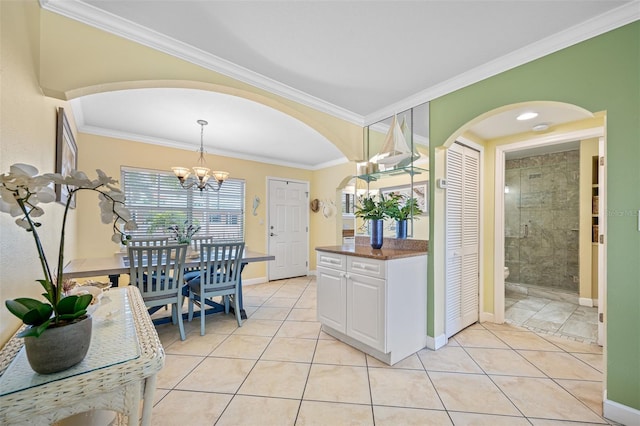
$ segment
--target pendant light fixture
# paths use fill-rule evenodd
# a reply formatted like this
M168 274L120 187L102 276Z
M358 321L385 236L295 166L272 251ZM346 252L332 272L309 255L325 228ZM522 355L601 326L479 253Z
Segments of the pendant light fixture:
M179 180L181 185L184 189L190 189L195 186L201 191L208 189L215 191L219 191L222 184L228 177L230 173L223 171L210 171L210 169L206 167L206 163L204 157L203 132L205 125L208 125L208 122L204 120L197 120L197 122L201 127L201 139L198 163L198 165L193 167L192 168L195 179L190 182L188 180L191 173L189 169L185 167L171 167L176 176ZM212 176L217 183L217 185L213 185L208 182Z

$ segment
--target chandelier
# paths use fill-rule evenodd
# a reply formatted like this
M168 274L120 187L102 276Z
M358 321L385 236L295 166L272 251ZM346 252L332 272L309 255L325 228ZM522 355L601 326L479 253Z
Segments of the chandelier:
M215 191L219 191L222 184L228 177L229 173L225 171L210 171L210 169L206 167L204 156L203 135L204 126L209 124L204 120L197 120L197 122L201 127L201 136L198 165L193 167L192 168L195 179L189 181L187 180L191 174L190 170L185 167L171 167L176 176L179 180L181 185L184 189L190 189L195 186L201 191L208 189ZM217 185L213 185L208 181L212 177L217 183Z

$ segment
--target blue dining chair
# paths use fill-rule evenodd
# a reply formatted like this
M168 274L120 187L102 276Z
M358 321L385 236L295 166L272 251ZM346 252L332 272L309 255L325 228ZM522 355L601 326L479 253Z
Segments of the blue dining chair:
M159 307L168 305L172 305L172 322L179 325L181 341L186 339L183 321L182 312L183 298L182 289L184 282L183 276L185 259L187 248L187 244L177 244L175 245L145 246L138 246L128 247L128 252L130 272L130 284L138 287L147 308Z
M229 313L229 296L231 296L238 325L242 327L242 322L239 303L239 289L241 273L241 261L243 257L245 242L238 243L218 243L202 244L200 250L200 275L187 282L188 294L188 320L192 321L194 304L198 305L202 311L200 316L201 322L201 335L205 335L205 318L206 300L218 296L222 296L225 309L225 313Z

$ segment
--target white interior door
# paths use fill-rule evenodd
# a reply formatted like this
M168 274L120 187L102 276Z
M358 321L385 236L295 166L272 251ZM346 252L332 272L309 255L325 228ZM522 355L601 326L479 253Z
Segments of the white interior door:
M448 338L479 319L479 230L480 152L455 142L447 151L446 160L446 178L447 182L445 199L446 219L446 267L445 271L446 289L445 299L446 307L446 316L445 333Z
M268 239L268 251L270 255L274 255L276 259L269 263L268 278L274 280L306 275L308 271L308 183L289 181L285 180L269 179L268 184L269 188Z

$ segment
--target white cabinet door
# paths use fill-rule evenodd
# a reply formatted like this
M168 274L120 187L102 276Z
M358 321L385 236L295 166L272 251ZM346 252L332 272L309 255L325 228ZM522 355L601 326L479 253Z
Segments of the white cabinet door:
M382 352L386 352L385 325L385 281L381 279L369 277L357 274L349 273L347 277L347 307L346 311L347 319L347 329L346 334Z
M346 291L346 281L345 272L338 270L322 267L317 267L317 311L318 321L342 333L346 333L346 301L345 297Z

